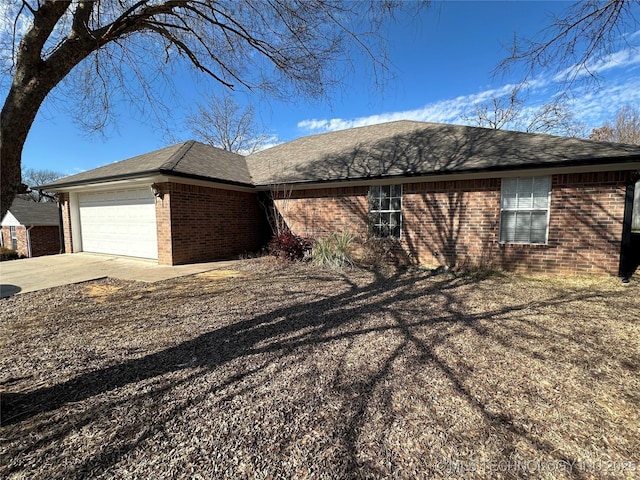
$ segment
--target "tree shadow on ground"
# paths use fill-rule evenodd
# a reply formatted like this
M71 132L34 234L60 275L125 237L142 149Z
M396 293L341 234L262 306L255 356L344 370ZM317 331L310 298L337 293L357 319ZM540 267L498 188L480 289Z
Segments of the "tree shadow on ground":
M541 354L520 341L523 334L513 321L533 309L551 308L582 298L582 294L568 295L563 291L538 303L524 300L475 312L468 309L457 291L482 283L475 277L457 277L444 275L428 278L396 271L390 275L374 270L366 282L353 282L347 274L339 280L341 287L337 293L318 291L316 300L302 303L286 301L286 290L264 312L213 330L169 348L80 375L67 381L21 394L5 394L3 398L3 426L24 426L21 433L47 432L27 450L46 449L94 422L97 416L113 417L120 410L140 411L140 417L118 426L118 444L102 445L90 457L65 471L65 478L80 478L91 472L104 472L156 435L162 435L166 424L183 415L195 405L207 406L205 399L215 395L215 405L231 404L240 396L260 397L259 386L247 381L252 378L268 381L313 354L341 342L346 342L333 375L331 391L339 393L333 400L337 401L333 425L324 426L334 431L344 465L334 465L337 477L384 475L385 470L373 463L363 462L359 455L371 419L368 413L373 403L379 404L383 429L389 431L398 414L392 406L395 389L386 385L398 374L399 363L407 363L399 370L410 376L409 371L429 368L438 372L480 421L501 432L504 442L502 454L506 459L522 441L532 450L560 461L576 460L563 456L559 445L526 430L510 413L498 409L468 386L468 373L474 368L459 357L454 364L442 351L458 333L471 331L486 343L515 351L524 358L536 358ZM350 365L353 342L364 342L373 334L383 334L389 345L371 345L372 358L369 367L355 373ZM197 391L158 410L169 392L179 391L213 371L220 374ZM607 356L607 350L589 339L564 336L559 340ZM68 418L66 413L91 398L99 399L96 404ZM537 325L528 324L535 336L555 336ZM491 322L504 323L504 329L499 332L486 326ZM131 384L139 387L123 396L117 392ZM311 403L310 412L320 415L320 404ZM307 408L301 398L301 406L291 399L291 408ZM550 361L562 360L549 352ZM304 374L300 381L314 382ZM20 471L18 465L7 473ZM231 370L226 370L230 364L237 365Z

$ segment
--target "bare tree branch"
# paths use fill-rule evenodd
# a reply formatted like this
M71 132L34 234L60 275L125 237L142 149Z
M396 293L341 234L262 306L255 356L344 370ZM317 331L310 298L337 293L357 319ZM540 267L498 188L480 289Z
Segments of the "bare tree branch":
M29 3L25 0L4 0L11 2L16 13L11 56L5 62L12 76L0 119L0 155L2 174L0 197L0 216L5 213L20 185L20 161L25 140L42 103L63 80L77 75L85 81L85 88L70 91L70 96L97 102L107 112L102 116L93 114L94 125L100 128L109 117L108 107L112 89L122 96L129 85L126 70L131 70L145 98L153 99L154 79L165 76L167 64L183 67L185 63L228 88L239 85L252 90L260 88L284 97L294 91L312 97L321 97L336 80L338 63L350 59L356 49L365 54L377 68L385 65L382 39L376 27L400 7L402 2L369 0L346 2L339 0L150 0L46 0ZM29 26L23 34L16 28L19 22ZM143 66L130 60L136 57L142 58ZM77 80L66 85L80 85ZM95 92L104 89L102 96Z
M253 105L243 108L227 95L222 96L210 95L205 105L199 105L197 111L190 114L187 119L187 124L196 138L213 146L236 153L249 154L259 150L264 144L267 138L262 129L255 121L254 109Z
M522 96L520 86L513 88L509 95L491 99L490 103L476 104L473 111L465 116L467 123L481 127L495 129L507 129L535 133L545 133L573 137L584 137L583 126L574 119L573 115L567 105L560 100L548 103L534 109L525 108L525 100Z
M523 82L528 82L538 71L555 72L556 77L564 81L566 91L570 90L579 79L597 81L598 73L595 68L598 61L602 60L625 40L625 33L634 33L638 27L637 17L640 0L585 0L576 2L569 7L565 15L552 17L551 25L540 33L540 39L524 39L514 38L511 55L500 63L496 71L505 71L517 66L524 68ZM630 28L628 32L624 32L626 27Z

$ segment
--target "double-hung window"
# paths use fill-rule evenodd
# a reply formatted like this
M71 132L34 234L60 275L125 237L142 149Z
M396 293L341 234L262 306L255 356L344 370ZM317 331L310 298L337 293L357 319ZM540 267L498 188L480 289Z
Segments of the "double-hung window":
M551 177L547 176L531 177L502 178L500 233L500 242L505 243L534 244L546 244L548 237L549 212L551 185Z
M370 226L372 233L375 237L386 238L400 238L402 217L401 209L402 199L402 185L382 185L380 186L371 186L369 193L369 210Z
M13 250L17 250L17 234L16 227L14 226L10 226L9 228L10 232L11 248Z

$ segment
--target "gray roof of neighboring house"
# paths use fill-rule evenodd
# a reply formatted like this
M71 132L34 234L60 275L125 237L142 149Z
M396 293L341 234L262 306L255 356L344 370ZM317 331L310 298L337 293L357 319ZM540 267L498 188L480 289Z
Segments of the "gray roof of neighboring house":
M21 225L30 226L59 226L59 215L57 203L38 203L19 198L15 198L8 212L9 212L19 221Z
M193 141L186 142L59 180L47 187L63 187L159 173L205 179L250 186L286 183L308 183L377 178L383 177L485 172L558 166L591 165L609 162L640 162L640 146L626 145L520 132L404 120L303 137L250 155L245 157Z
M171 175L220 181L226 183L251 186L252 182L243 156L191 140L185 142L104 166L78 174L62 178L40 187L45 187L53 189L90 183L100 183L120 179L142 177L159 173Z

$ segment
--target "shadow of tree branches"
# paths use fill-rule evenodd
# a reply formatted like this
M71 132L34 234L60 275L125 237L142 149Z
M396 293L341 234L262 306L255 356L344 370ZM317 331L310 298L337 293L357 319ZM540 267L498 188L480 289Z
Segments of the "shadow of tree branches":
M517 450L566 463L575 460L554 437L530 428L534 415L510 407L495 397L497 392L479 389L473 369L493 372L502 379L509 362L541 362L544 366L560 365L568 371L585 367L583 362L611 361L611 347L598 342L593 332L572 336L551 324L534 321L535 316L585 301L617 302L616 294L603 293L595 299L592 291L547 290L543 296L498 302L491 292L496 286L474 277L434 276L413 272L375 270L357 274L320 274L308 270L305 279L292 284L276 280L283 288L263 290L264 299L258 313L241 313L237 319L163 349L75 376L69 380L18 394L3 393L3 437L13 442L5 451L7 456L39 455L40 464L56 457L56 446L73 440L75 434L100 427L103 422L118 422L111 442L97 446L75 463L64 466L50 478L82 478L107 472L157 438L172 439L168 425L180 420L197 437L198 420L189 421L195 411L210 411L206 428L224 431L224 420L235 407L250 405L257 411L280 389L290 390L292 397L283 396L277 411L279 426L254 426L251 434L269 459L284 458L306 441L299 430L286 437L287 428L304 418L322 418L313 434L327 437L321 447L334 450L327 463L314 466L339 478L405 475L396 455L380 450L381 459L362 457L369 444L394 435L413 404L399 403L397 397L407 395L418 408L432 408L434 417L420 418L437 431L458 430L450 417L443 417L437 398L428 394L430 389L452 397L448 400L486 430L486 441L499 443L492 460L508 460ZM183 291L169 289L144 300L150 303L183 299L204 309L216 308L216 296L196 289L185 299ZM458 338L471 335L486 351L469 358ZM480 289L486 293L487 306L469 306L467 296ZM433 459L416 460L424 476L438 476ZM247 292L265 287L265 277L233 285ZM13 462L4 474L28 473L29 465ZM258 440L260 434L276 436L280 428L284 438ZM228 432L219 441L239 441ZM313 281L326 283L310 293L307 285L319 285ZM143 321L143 316L128 318L128 322ZM36 440L15 443L19 436ZM499 358L500 352L510 352L507 360ZM179 321L182 315L178 310L171 321ZM252 476L238 471L227 465L238 476ZM271 464L272 474L279 472L277 464ZM437 382L414 386L417 381Z

